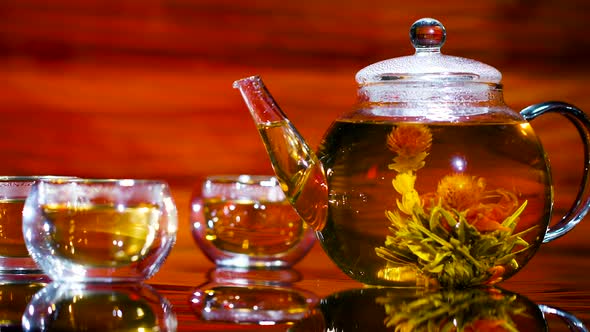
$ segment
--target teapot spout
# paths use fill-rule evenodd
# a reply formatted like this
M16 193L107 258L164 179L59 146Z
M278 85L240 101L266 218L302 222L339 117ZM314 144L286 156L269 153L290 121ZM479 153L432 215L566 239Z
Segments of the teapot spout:
M316 155L278 106L259 76L253 76L235 81L233 87L239 89L255 122L271 161L275 173L288 200L303 220L316 231L322 230L326 222L328 202L328 190L327 181L323 167Z

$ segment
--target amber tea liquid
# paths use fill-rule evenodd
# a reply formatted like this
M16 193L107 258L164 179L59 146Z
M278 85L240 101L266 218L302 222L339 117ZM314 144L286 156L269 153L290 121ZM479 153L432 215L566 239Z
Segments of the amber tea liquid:
M101 267L115 267L128 265L141 260L150 253L152 248L158 247L155 239L159 226L158 222L161 212L158 206L146 204L120 207L112 205L89 205L85 206L47 205L42 207L43 215L47 225L44 229L52 251L61 259L88 266Z
M420 276L410 267L392 269L386 260L376 254L376 248L383 246L390 231L391 222L385 216L386 211L394 211L398 209L397 201L402 199L391 184L397 173L388 167L396 155L387 147L388 135L400 124L389 122L356 122L343 120L335 122L324 138L317 154L326 172L329 191L327 220L318 237L324 249L330 257L342 270L353 278L368 284L400 284L415 285ZM432 142L422 168L416 171L415 189L420 195L436 192L441 179L447 175L462 174L481 178L487 189L498 189L513 194L519 205L527 201L527 206L519 217L515 234L533 227L531 231L522 236L531 245L515 257L519 267L506 265L502 278L508 278L530 259L542 241L550 215L552 196L549 168L540 144L528 122L510 121L503 123L459 123L423 124L432 135ZM304 195L300 185L312 170L304 168L293 162L291 156L280 150L274 150L273 142L292 141L296 135L285 121L259 126L262 137L275 163L275 171L293 180L288 187L293 196L298 196L300 206L314 206L318 197ZM308 156L301 154L300 160L308 160Z
M29 256L27 249L25 245L22 233L22 213L25 200L23 199L9 199L1 200L0 198L0 256L7 257L15 257L20 258Z
M287 251L299 243L307 226L303 222L298 216L288 202L284 201L273 202L269 201L237 200L221 200L217 198L203 200L203 211L207 228L205 238L213 244L218 249L234 253L252 255L273 255L282 253Z

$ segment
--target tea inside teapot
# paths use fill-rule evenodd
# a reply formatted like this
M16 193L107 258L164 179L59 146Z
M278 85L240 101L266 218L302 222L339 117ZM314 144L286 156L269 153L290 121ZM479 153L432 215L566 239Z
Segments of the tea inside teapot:
M530 258L542 241L551 210L551 188L548 166L538 141L527 123L517 121L498 123L434 124L336 121L320 147L318 154L325 168L331 171L329 199L330 211L323 233L323 245L343 267L374 272L365 274L368 282L377 279L413 283L422 276L431 276L443 285L456 287L496 282L511 275ZM347 261L351 257L364 258L354 261Z
M440 54L446 35L444 27L435 19L421 19L410 28L411 39L416 49L415 55L386 60L366 67L357 73L358 101L354 109L336 119L327 131L316 153L312 151L269 94L259 77L246 78L233 83L243 95L256 123L278 178L286 195L301 217L314 228L323 248L336 265L349 276L366 284L457 288L497 283L513 275L527 263L541 244L563 235L582 219L590 206L588 181L590 121L580 110L568 104L556 102L534 105L518 113L506 106L502 94L501 75L495 68L472 60ZM577 199L569 213L556 225L548 227L552 211L553 195L549 162L538 138L527 121L547 112L560 112L575 124L585 144L586 171Z

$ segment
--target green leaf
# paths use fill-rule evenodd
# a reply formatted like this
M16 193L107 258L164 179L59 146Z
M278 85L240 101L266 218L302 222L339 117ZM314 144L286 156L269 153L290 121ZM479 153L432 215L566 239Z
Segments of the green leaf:
M416 259L412 255L400 250L396 250L395 248L390 248L380 247L375 249L376 254L380 257L392 263L399 264L397 265L404 264L408 264L415 265Z
M534 230L539 226L535 225L523 231L513 235L511 235L511 238L519 238L521 239L523 235L524 235ZM528 244L529 243L525 244L528 245Z
M441 208L440 211L440 212L444 217L447 222L452 229L456 227L457 222L452 214L447 211L446 210Z
M467 223L463 221L461 221L458 223L458 227L456 227L457 234L458 240L461 243L465 243L466 241L467 233L465 225Z
M448 248L452 248L452 245L432 232L421 225L412 225L414 226L421 232L425 235L428 236L437 242L441 245Z
M437 253L435 257L431 263L427 265L426 265L424 269L430 273L435 274L440 274L442 271L443 273L444 265L443 261L448 258L452 256L452 253L449 251L440 253L442 252Z
M418 244L409 244L408 247L412 252L413 254L417 256L421 259L425 261L429 262L433 259L433 255L432 253L427 246L422 245Z
M440 206L435 206L431 211L430 215L429 222L428 224L431 230L441 226L440 223L440 214L439 212L441 208Z
M390 211L386 211L385 213L387 218L390 222L392 227L394 227L396 230L405 228L406 224L402 219L399 213L400 212L394 211L395 212Z
M526 199L523 204L510 216L506 219L503 221L502 226L509 228L513 230L515 228L517 219L524 210L527 205L528 201Z
M427 266L423 269L426 271L430 273L431 274L439 274L443 272L444 266L443 264L439 264L431 267L432 266Z

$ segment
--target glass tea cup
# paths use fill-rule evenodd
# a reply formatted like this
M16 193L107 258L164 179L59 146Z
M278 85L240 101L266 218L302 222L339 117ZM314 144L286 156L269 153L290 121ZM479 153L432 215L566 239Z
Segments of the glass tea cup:
M40 179L72 179L75 177L43 176L0 176L0 275L26 275L30 276L43 274L30 256L24 241L22 230L22 214L25 201L34 182Z
M48 276L55 281L78 282L104 282L141 281L149 278L156 273L168 255L176 239L177 225L177 211L166 182L152 180L113 179L79 179L66 181L40 180L34 184L26 201L23 213L23 231L26 245L32 257Z
M193 195L191 206L191 224L193 237L206 256L218 266L246 268L286 268L293 265L305 256L315 242L315 234L297 214L286 199L278 181L275 177L258 175L219 175L206 178L202 186L200 195Z

